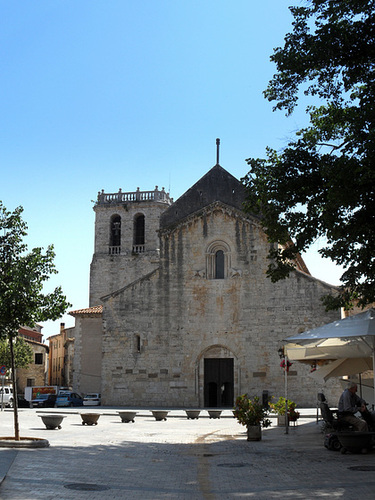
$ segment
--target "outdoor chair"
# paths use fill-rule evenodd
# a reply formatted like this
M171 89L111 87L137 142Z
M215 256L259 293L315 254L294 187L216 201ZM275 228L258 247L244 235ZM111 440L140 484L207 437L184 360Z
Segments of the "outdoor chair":
M323 401L320 404L320 409L322 417L324 423L322 427L322 432L328 432L344 430L350 429L352 427L348 423L340 421L337 416L338 410L331 410L327 402Z
M319 403L323 402L327 402L325 395L322 393L318 393L317 398L318 396L318 401Z
M320 403L322 402L326 402L326 399L324 394L322 393L318 393L317 396L317 408L316 419L316 423L320 422L319 421Z

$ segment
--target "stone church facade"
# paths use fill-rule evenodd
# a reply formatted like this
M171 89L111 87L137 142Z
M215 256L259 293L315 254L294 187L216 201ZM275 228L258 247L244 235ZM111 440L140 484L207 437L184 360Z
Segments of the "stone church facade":
M286 337L340 318L340 312L325 312L320 297L334 291L334 287L312 277L300 257L296 263L296 269L287 280L274 283L266 277L269 243L257 217L243 212L245 193L242 183L217 164L175 202L162 190L109 194L99 193L96 205L95 246L90 275L90 307L70 313L76 318L73 386L80 392L101 391L103 404L151 407L231 407L238 394L284 396L284 373L280 365L278 351ZM288 394L300 407L315 405L319 386L309 375L310 367L295 362L288 373ZM326 395L336 401L340 388L333 383L325 388Z

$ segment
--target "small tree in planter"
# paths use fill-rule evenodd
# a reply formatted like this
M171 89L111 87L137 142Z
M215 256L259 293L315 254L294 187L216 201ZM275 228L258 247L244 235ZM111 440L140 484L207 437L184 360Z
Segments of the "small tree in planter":
M288 399L286 405L286 401L285 397L280 397L276 402L270 403L271 412L278 415L278 425L285 425L285 412L287 406L288 417L288 421L295 421L299 418L300 414L296 409L296 403ZM284 417L280 419L279 417Z
M251 399L246 394L237 397L233 413L235 418L237 418L239 423L247 427L247 441L256 441L261 440L261 427L266 428L270 426L271 422L268 418L268 409L263 406L259 397L255 396Z

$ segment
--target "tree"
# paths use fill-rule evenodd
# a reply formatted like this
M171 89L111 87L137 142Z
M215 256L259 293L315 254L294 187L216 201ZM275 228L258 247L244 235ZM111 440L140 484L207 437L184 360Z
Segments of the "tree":
M15 368L27 368L33 360L33 352L30 346L24 339L17 336L13 344L14 360ZM0 365L3 365L7 367L11 367L11 360L10 345L8 339L0 339Z
M274 110L285 110L288 116L292 113L303 90L309 104L306 110L310 125L301 129L281 152L267 147L265 159L247 159L250 170L243 180L248 192L247 210L261 215L263 225L271 242L282 244L271 246L268 275L274 281L287 277L293 268L293 261L299 253L306 251L313 242L322 237L325 242L319 253L345 268L337 296L324 297L325 306L330 310L342 306L350 308L354 302L362 307L375 301L375 29L375 2L363 0L309 0L304 7L290 7L294 19L292 32L286 35L284 47L275 48L271 59L278 68L263 95L275 104Z
M24 239L27 235L27 226L22 217L23 207L18 207L12 212L8 211L0 200L0 338L7 338L10 346L12 376L14 396L14 415L15 439L20 440L18 422L17 391L15 377L15 368L14 341L18 334L18 330L21 325L33 326L37 321L57 320L66 310L70 306L62 292L61 287L57 287L53 292L45 294L43 290L44 283L48 280L51 274L57 273L53 262L55 255L53 246L49 246L45 252L40 248L34 248L29 253Z

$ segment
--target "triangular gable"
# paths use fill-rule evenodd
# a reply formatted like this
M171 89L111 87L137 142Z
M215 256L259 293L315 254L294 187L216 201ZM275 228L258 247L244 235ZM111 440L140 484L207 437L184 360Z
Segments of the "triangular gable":
M246 194L243 184L223 168L219 165L216 165L208 172L188 190L172 205L161 215L160 222L161 228L174 224L178 221L195 212L217 201L221 201L227 205L243 210L243 204Z
M243 210L237 208L226 204L220 201L216 201L209 204L204 207L192 212L185 216L177 219L175 222L163 227L159 230L159 234L162 235L165 233L169 233L172 230L189 223L196 218L200 218L203 216L209 216L217 211L221 211L231 215L235 217L254 224L259 224L259 219L255 216L248 214L244 213Z

